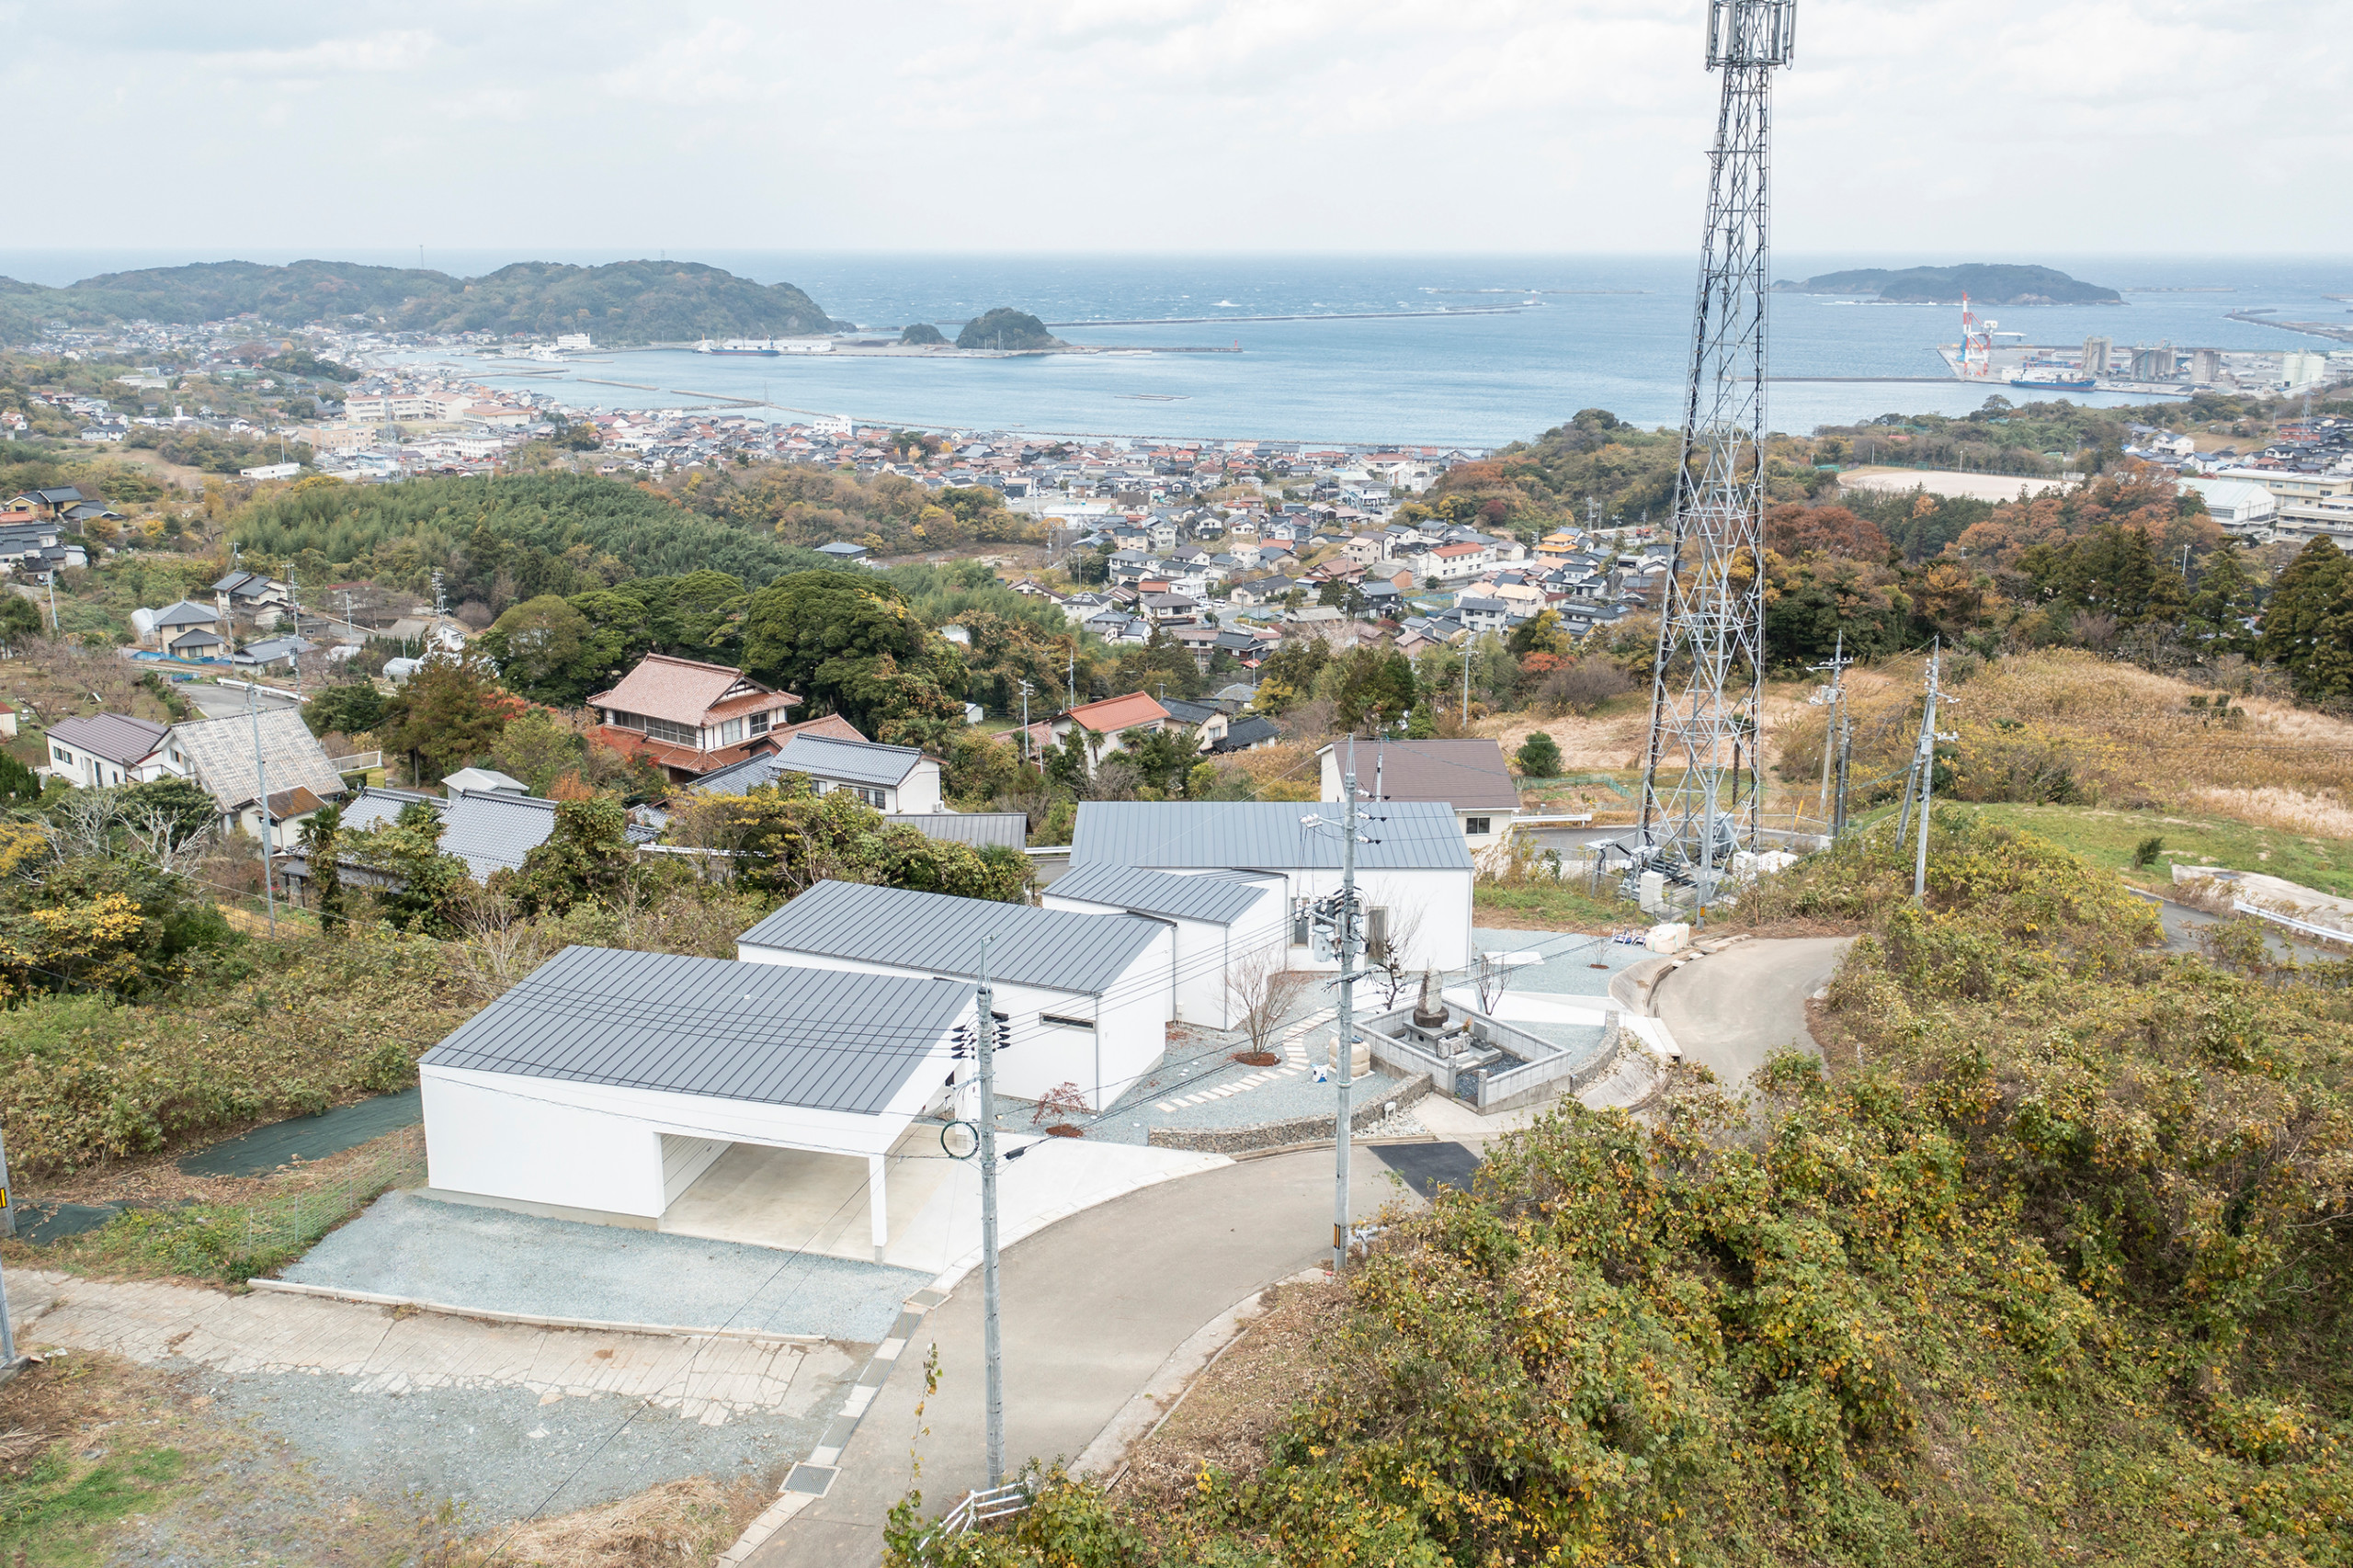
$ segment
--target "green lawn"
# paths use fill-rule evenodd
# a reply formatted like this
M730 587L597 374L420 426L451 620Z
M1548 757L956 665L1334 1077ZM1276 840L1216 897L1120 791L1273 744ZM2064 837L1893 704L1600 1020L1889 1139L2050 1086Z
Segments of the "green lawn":
M2353 896L2353 841L2311 836L2226 820L2081 807L1994 804L1969 807L1992 821L2022 828L2052 839L2095 864L2119 869L2131 881L2154 887L2170 884L2172 864L2219 865L2244 871L2261 871L2334 894ZM2164 848L2154 866L2137 871L2131 863L2136 846L2150 837L2162 837Z
M1580 881L1501 885L1482 881L1474 884L1474 924L1507 924L1515 927L1596 931L1649 923L1631 902L1604 894L1598 898L1587 892ZM1507 918L1500 923L1492 918L1497 915Z

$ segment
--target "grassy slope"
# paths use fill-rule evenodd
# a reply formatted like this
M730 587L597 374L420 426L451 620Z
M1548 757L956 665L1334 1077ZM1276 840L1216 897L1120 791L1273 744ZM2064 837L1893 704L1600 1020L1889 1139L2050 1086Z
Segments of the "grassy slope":
M2170 883L2170 865L2217 865L2273 875L2338 895L2353 895L2353 841L2298 834L2221 818L2179 815L2168 812L2045 805L1988 804L1972 808L1988 820L2027 829L2053 840L2093 864L2120 871L2134 883L2160 888ZM2153 836L2164 839L2163 853L2154 867L2136 870L2131 862L2137 846Z

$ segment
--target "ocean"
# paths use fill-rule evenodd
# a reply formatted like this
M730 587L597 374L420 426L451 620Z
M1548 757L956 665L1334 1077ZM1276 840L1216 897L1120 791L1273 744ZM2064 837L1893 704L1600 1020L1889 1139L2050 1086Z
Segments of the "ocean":
M622 352L558 381L538 376L483 379L546 391L579 406L677 406L686 392L767 400L786 410L846 415L863 422L1056 434L1491 447L1531 436L1590 406L1647 426L1679 421L1696 270L1695 256L983 256L702 251L689 256L765 282L792 281L833 315L875 330L930 320L952 335L961 320L1001 304L1034 312L1073 343L1144 347L1241 347L1241 353L1063 356L983 360L840 357L715 358L681 351ZM2330 348L2329 341L2230 318L2227 312L2270 309L2285 319L2352 320L2353 260L2089 256L2025 257L2128 292L2124 306L2019 308L1990 313L2039 344L2074 345L2095 334L2130 344L2257 349ZM1922 377L1917 382L1791 380L1769 388L1771 426L1793 433L1892 414L1969 413L1988 392L1944 379L1935 345L1958 340L1958 310L1777 294L1771 303L1771 374L1787 377ZM102 271L218 257L156 253L0 251L0 275L57 285ZM1776 254L1771 276L1796 278L1841 268L1972 258ZM472 276L522 257L508 254L426 252L426 266ZM330 258L414 267L417 253L335 251ZM625 253L553 251L528 258L590 264L622 259ZM2075 394L2080 401L2120 406L2145 400L2113 394ZM597 385L581 378L645 383L660 392ZM294 254L253 253L244 259L282 262Z

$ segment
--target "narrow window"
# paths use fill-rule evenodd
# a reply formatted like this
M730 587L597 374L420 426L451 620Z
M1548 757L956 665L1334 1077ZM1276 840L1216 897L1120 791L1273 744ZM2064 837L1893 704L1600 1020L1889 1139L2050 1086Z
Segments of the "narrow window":
M740 718L724 721L720 728L720 741L722 744L729 744L741 741L744 737L744 721Z
M768 730L772 716L767 710L751 714L749 722L749 733L755 737L763 734Z

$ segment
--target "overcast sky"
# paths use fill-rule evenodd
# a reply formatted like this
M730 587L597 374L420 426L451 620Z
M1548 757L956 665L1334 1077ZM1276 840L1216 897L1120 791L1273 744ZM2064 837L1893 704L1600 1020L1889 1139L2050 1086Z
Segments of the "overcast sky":
M16 107L15 207L64 245L166 248L662 249L1593 252L1687 250L1695 240L1718 83L1702 68L1699 0L925 0L818 5L411 0L397 6L240 0L226 6L0 0L0 77ZM2353 40L2341 0L1801 0L1797 63L1776 86L1776 245L1785 251L2029 261L2050 253L2343 253L2353 239L2353 139L2346 124Z

